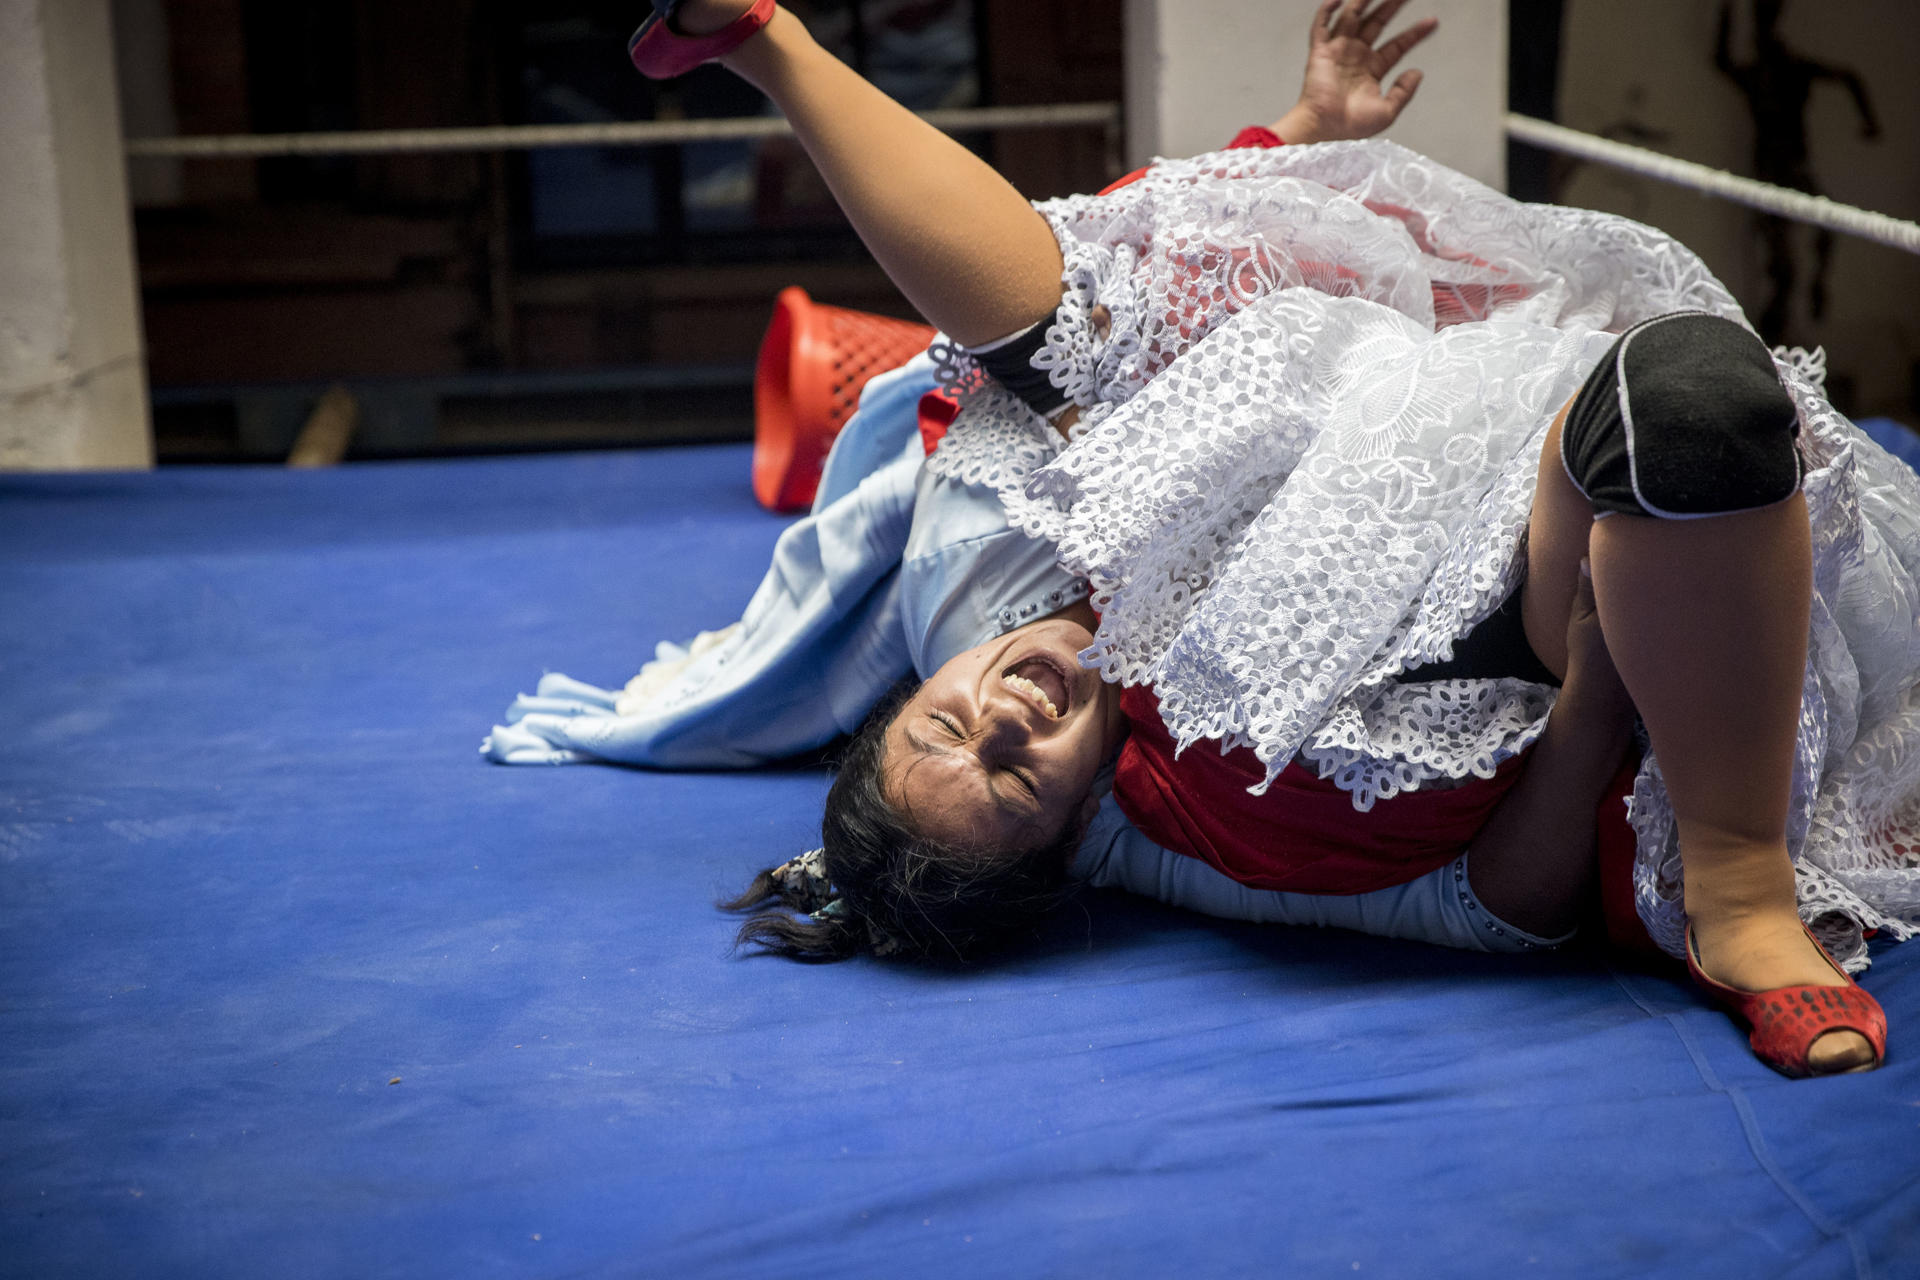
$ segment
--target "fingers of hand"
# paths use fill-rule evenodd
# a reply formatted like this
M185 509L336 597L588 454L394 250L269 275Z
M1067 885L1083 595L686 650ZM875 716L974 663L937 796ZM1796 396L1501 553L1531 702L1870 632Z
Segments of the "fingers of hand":
M1392 103L1397 114L1411 99L1423 80L1423 73L1417 70L1408 70L1397 77L1385 95L1388 101Z
M1438 25L1437 19L1429 18L1415 24L1380 47L1374 54L1377 70L1382 74L1394 65L1412 49L1432 35Z
M1407 0L1386 0L1358 17L1357 34L1370 44L1374 42L1394 16L1405 4Z
M1371 19L1369 0L1349 0L1339 7L1339 12L1330 25L1331 34L1337 36L1359 37L1365 24ZM1397 8L1405 0L1385 0L1385 3Z

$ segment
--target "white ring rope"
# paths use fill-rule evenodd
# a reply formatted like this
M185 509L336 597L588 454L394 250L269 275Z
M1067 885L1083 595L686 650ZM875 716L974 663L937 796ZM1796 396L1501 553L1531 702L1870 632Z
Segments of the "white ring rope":
M657 145L791 135L791 127L778 116L694 120L257 134L130 138L125 143L126 154L133 158L248 158L307 155L515 150L584 145ZM1120 120L1120 104L1109 102L935 110L918 113L927 122L946 132L1092 126L1116 130Z
M724 119L134 138L124 144L129 158L252 158L306 155L516 150L583 145L655 145L786 136L792 128L778 116ZM1720 197L1753 208L1920 254L1920 225L1584 133L1532 117L1510 113L1505 116L1506 134L1524 143L1594 161ZM1111 101L1027 106L933 110L918 114L943 132L1098 126L1112 133L1120 124L1120 105Z
M1713 195L1772 214L1861 237L1913 253L1920 253L1920 225L1816 196L1741 177L1717 169L1594 136L1531 117L1510 113L1504 118L1508 136L1534 146L1595 161Z

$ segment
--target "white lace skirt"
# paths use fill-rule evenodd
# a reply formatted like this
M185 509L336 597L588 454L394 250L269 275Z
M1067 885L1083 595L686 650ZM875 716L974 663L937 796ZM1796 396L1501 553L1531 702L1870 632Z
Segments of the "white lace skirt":
M1693 253L1657 231L1607 214L1519 203L1393 144L1373 142L1228 152L1156 165L1147 177L1106 197L1076 197L1040 205L1064 249L1066 299L1037 361L1083 410L1070 445L956 354L952 372L965 408L929 466L998 492L1016 525L1058 544L1062 564L1091 581L1103 624L1084 658L1112 681L1153 684L1175 739L1253 748L1272 774L1299 757L1352 793L1357 811L1397 791L1487 774L1539 736L1553 691L1516 680L1395 684L1399 671L1439 659L1514 589L1541 444L1551 418L1625 326L1672 310L1700 309L1745 322L1735 302ZM1805 914L1848 967L1865 967L1864 928L1909 937L1920 924L1920 485L1824 401L1817 357L1781 353L1782 377L1799 406L1816 556L1816 593L1790 832ZM1640 911L1655 939L1678 955L1683 928L1679 854L1657 759L1648 758L1633 795Z

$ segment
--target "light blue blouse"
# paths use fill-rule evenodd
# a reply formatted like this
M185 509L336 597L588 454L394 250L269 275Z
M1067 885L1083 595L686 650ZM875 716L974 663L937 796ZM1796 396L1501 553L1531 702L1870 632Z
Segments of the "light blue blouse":
M937 476L923 469L918 482L913 521L901 567L902 610L912 667L924 680L957 654L1063 608L1087 596L1087 584L1058 566L1052 544L1032 538L1009 526L1000 503L990 491Z

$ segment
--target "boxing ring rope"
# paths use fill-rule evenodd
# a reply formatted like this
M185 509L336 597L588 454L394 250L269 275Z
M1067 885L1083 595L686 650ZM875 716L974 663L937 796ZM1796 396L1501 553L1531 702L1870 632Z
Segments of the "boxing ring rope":
M573 146L644 146L791 136L791 127L779 116L717 119L131 138L124 145L128 158L257 158L291 156L517 150ZM1668 182L1765 212L1920 254L1920 224L1736 175L1511 112L1503 118L1506 135L1523 143ZM1113 101L934 110L917 114L943 132L1099 127L1105 134L1110 157L1117 157L1122 107Z
M1504 117L1507 136L1530 145L1600 163L1689 188L1769 213L1920 254L1920 224L1777 186L1584 133L1532 117L1510 113Z
M645 146L789 136L793 130L783 118L772 116L691 120L255 134L131 138L124 144L128 158L251 158L322 155L517 150L573 146ZM1117 102L1074 103L931 110L916 114L943 132L1020 130L1084 126L1100 127L1108 134L1110 148L1116 152L1122 110Z

